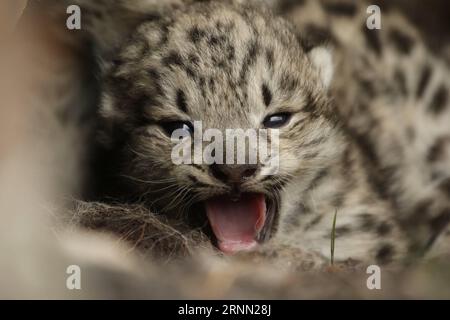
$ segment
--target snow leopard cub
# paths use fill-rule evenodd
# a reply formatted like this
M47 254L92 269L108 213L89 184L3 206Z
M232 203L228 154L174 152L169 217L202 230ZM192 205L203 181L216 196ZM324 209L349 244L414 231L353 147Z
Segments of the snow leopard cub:
M108 178L109 196L126 201L143 201L156 213L185 219L194 227L203 228L220 250L229 253L250 249L267 241L283 243L296 247L312 249L328 256L333 218L337 217L335 258L341 260L349 258L387 263L419 250L431 242L446 224L449 207L446 195L428 194L430 217L422 221L426 229L405 222L414 210L406 207L404 197L414 195L406 180L395 185L397 191L382 192L386 167L392 168L392 174L404 175L403 171L393 167L392 162L401 163L398 157L386 157L386 161L370 163L371 157L384 149L371 150L369 144L375 132L361 130L371 118L360 118L357 102L367 102L369 89L366 82L351 76L353 72L374 75L373 81L384 80L373 64L384 59L382 55L368 60L370 68L361 67L365 54L357 50L351 53L351 45L339 42L334 52L306 41L311 32L297 28L274 14L259 1L175 1L143 1L129 2L123 1L90 3L81 1L89 29L94 36L103 65L101 114L103 127L102 138L107 153L103 175ZM265 165L225 165L173 164L171 156L174 144L170 135L177 129L193 135L193 121L202 121L203 129L279 129L279 172L274 175L264 175ZM383 43L368 34L367 47L375 46L375 52ZM333 77L333 59L346 64ZM386 91L374 87L375 96L388 97ZM120 27L110 23L122 17ZM387 87L397 87L390 78ZM440 174L440 183L445 183L445 175ZM417 239L410 237L419 230Z

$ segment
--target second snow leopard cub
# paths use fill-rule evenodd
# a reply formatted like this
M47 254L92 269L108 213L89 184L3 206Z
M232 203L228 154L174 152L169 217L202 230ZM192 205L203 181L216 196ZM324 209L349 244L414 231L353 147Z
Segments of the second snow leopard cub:
M419 97L410 97L419 110L408 114L403 107L416 80L401 61L427 60L426 55L410 57L387 46L388 55L383 52L384 39L362 30L363 24L357 19L357 34L363 34L362 47L336 38L334 51L312 45L308 39L317 29L298 28L273 14L258 1L231 1L168 1L161 3L150 1L120 1L91 4L81 1L103 64L101 112L104 126L102 137L108 155L105 176L112 178L110 195L129 201L142 201L159 214L184 218L194 226L204 228L218 248L225 252L247 250L267 241L279 241L296 247L314 249L328 256L333 216L337 214L336 239L336 260L349 258L386 263L422 249L434 241L448 222L450 208L448 186L448 138L449 130L445 131L445 120L420 122L424 106ZM264 165L174 165L171 158L173 143L169 137L176 128L191 133L193 121L202 121L203 129L279 129L280 158L279 171L276 175L263 176ZM437 103L443 111L441 116L448 121L447 80L438 80L444 91ZM436 180L408 175L409 168L414 176L422 166L437 173ZM304 15L327 14L326 7L312 5ZM394 114L405 114L383 122L392 110L385 108L387 102L399 108ZM403 146L403 134L409 133L421 135ZM434 162L420 158L425 151L439 158ZM120 26L98 27L122 17ZM382 106L375 112L360 109L362 104L372 110L376 101ZM395 66L392 77L382 69ZM423 127L434 128L435 136L428 134ZM436 69L434 64L429 66L431 74ZM339 65L336 73L332 61ZM448 75L446 67L440 71Z

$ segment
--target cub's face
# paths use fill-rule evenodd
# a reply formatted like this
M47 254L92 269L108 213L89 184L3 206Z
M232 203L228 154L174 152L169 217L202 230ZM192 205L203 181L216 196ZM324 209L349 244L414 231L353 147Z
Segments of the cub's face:
M232 252L248 249L269 237L275 228L283 198L282 190L292 179L309 179L333 155L330 146L336 127L325 92L324 81L328 75L326 53L320 49L305 53L285 22L264 12L240 5L228 5L221 3L202 3L184 11L156 22L143 23L120 52L108 72L103 99L102 112L111 140L111 146L121 151L124 162L119 174L129 185L130 193L146 202L159 212L181 215L208 228L221 251ZM226 132L231 129L253 130L258 135L264 129L268 138L266 149L277 151L250 164L249 155L251 151L258 153L265 145L249 140L243 145L227 149L227 143L232 140ZM202 152L209 150L216 163L193 159L197 147ZM181 146L191 151L181 163L174 158L174 149ZM216 150L204 149L214 141L223 147L223 154ZM239 152L244 152L245 163L236 163ZM183 138L171 139L172 135Z

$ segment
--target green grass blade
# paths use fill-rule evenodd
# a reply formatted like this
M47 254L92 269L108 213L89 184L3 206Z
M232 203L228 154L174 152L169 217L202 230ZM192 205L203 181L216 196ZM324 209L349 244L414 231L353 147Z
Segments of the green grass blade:
M331 231L331 265L334 265L334 260L335 244L336 226L337 213L337 209L336 209L333 220L333 223Z

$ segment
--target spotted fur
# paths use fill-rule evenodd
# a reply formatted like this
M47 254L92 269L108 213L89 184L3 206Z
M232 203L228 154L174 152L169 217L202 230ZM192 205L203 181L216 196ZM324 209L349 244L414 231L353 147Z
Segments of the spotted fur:
M349 189L344 189L346 194L358 197L371 208L355 210L382 210L370 218L377 221L356 230L363 233L373 232L380 241L379 254L392 255L397 249L399 242L389 239L389 234L395 229L386 228L388 222L400 227L407 236L409 250L431 245L438 234L442 234L449 221L449 194L444 191L450 172L450 159L444 150L449 149L448 138L450 131L450 102L447 97L450 87L449 69L443 60L433 55L420 38L420 34L397 12L382 10L382 30L368 30L365 25L368 15L366 11L367 5L354 1L303 1L286 15L296 26L299 37L308 37L309 25L319 26L334 47L336 70L331 92L344 124L344 130L355 147L361 162L357 165L355 159L351 162L356 171L363 171L369 193L377 200L371 204L358 183ZM391 250L380 243L390 241ZM354 205L343 209L344 212L354 210ZM315 203L323 203L320 199L315 199ZM332 178L323 184L337 180ZM346 167L343 172L349 174Z
M448 64L431 53L413 27L395 12L383 13L381 30L369 30L366 26L366 6L355 1L268 1L272 9L257 1L225 1L168 1L163 4L150 1L135 1L134 7L123 1L115 1L104 14L94 15L88 28L97 40L102 63L102 138L107 149L117 195L129 201L143 201L156 212L196 219L201 215L197 205L213 196L232 192L232 186L218 179L207 165L174 165L171 160L172 143L162 127L165 122L176 120L202 120L204 128L260 128L265 115L287 111L293 114L291 121L280 133L280 172L275 176L262 176L260 167L257 175L243 184L241 192L261 192L273 199L277 210L269 241L315 250L328 257L333 216L337 214L335 259L344 260L349 258L388 263L429 248L442 235L450 220L450 113ZM115 15L124 11L131 17L126 25L107 35L98 31L97 25L108 25L107 14ZM330 51L335 70L331 67Z

